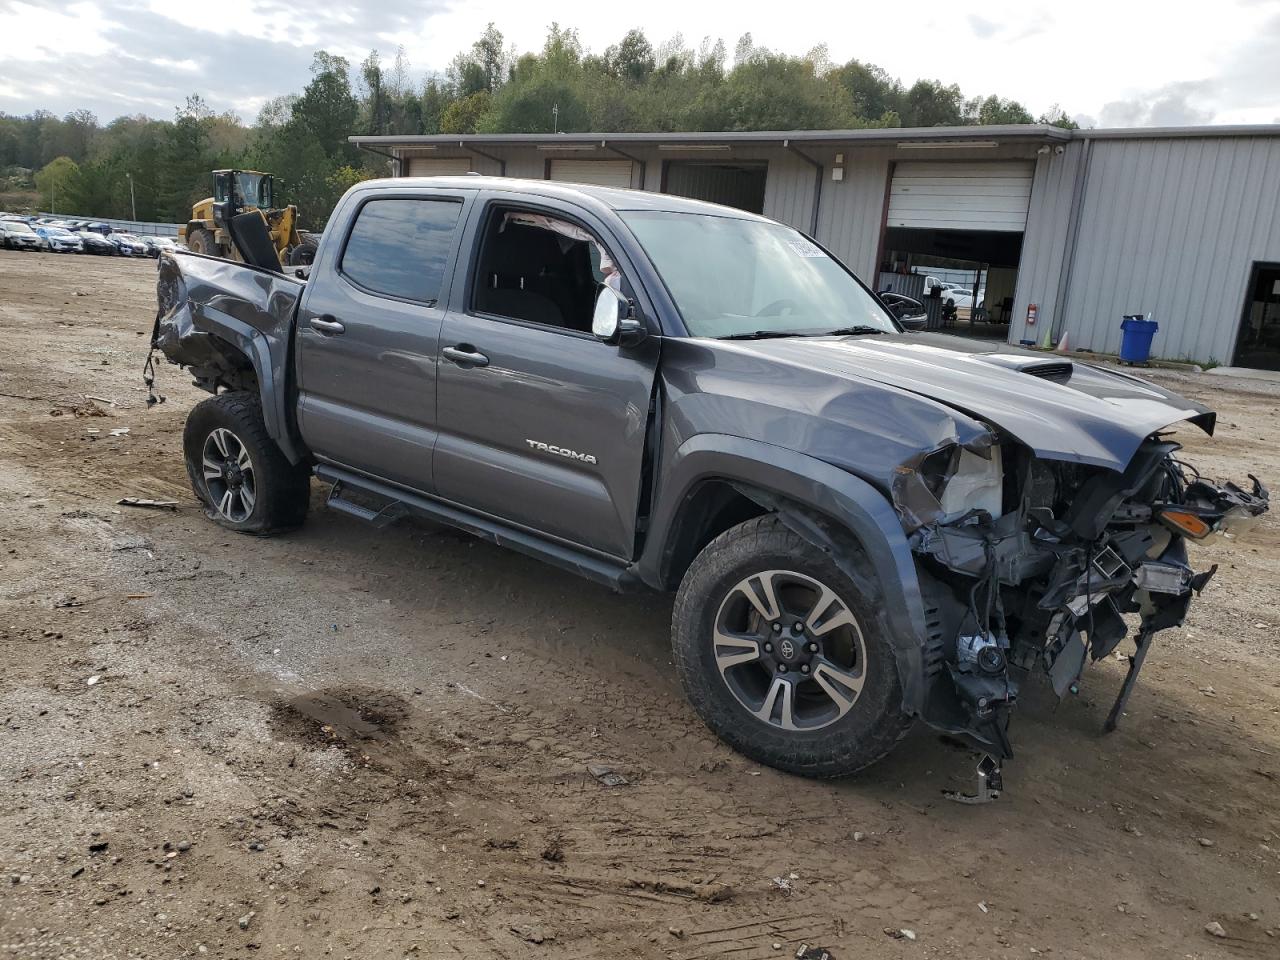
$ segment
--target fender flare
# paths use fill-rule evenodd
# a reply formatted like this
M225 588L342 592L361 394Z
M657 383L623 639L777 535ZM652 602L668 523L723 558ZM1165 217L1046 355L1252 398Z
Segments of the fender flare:
M275 441L291 464L296 465L305 459L293 435L286 401L288 343L279 344L273 354L273 341L251 325L206 304L201 306L198 311L200 329L233 345L251 361L257 378L264 423L268 434Z
M924 600L915 561L898 516L888 499L867 481L824 461L760 441L723 434L699 434L684 442L660 468L661 472L649 536L635 571L649 585L665 586L679 510L696 488L705 481L724 481L782 518L793 531L830 555L856 582L864 575L847 570L848 553L819 520L828 519L852 536L865 553L882 592L884 610L904 694L904 710L918 716L923 705L925 652L928 638Z

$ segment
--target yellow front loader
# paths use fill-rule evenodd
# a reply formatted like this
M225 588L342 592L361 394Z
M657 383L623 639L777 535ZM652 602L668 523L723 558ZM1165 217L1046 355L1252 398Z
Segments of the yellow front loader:
M213 172L215 194L198 202L193 206L191 219L181 232L189 249L193 252L237 260L241 259L226 229L226 221L236 215L251 211L258 211L263 217L282 265L304 265L312 262L316 243L315 238L298 230L298 208L291 204L281 208L273 207L274 177L270 174L254 171L218 170Z

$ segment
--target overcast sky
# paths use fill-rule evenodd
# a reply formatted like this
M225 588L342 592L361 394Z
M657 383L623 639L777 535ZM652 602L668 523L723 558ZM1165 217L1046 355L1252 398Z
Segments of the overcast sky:
M403 44L415 75L441 70L493 20L519 53L540 48L549 21L576 28L587 49L601 51L635 25L657 46L678 31L695 48L705 36L724 39L730 54L739 35L750 31L757 45L797 55L825 42L835 63L854 58L878 64L908 83L925 76L959 84L968 96L995 93L1020 100L1037 115L1057 102L1086 126L1164 125L1210 123L1280 123L1280 0L1216 0L1211 4L1181 0L1074 0L986 0L969 8L952 0L914 0L906 4L663 0L627 5L547 4L501 0L364 0L316 5L288 0L0 0L0 111L20 115L42 107L59 114L85 107L105 121L122 114L142 113L167 119L190 92L199 92L216 111L231 109L251 121L266 100L304 87L313 50L323 48L357 62L373 47L390 60Z

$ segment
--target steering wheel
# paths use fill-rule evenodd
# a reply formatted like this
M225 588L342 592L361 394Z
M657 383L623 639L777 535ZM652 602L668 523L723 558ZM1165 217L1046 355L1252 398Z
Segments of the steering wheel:
M785 316L796 310L796 304L794 300L787 298L782 298L774 301L768 304L756 313L754 316L758 317L771 316Z

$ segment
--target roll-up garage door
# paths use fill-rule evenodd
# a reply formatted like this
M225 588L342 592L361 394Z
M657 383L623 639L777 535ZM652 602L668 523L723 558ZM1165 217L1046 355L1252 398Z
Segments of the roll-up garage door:
M948 230L1024 232L1026 225L1034 167L1032 162L901 162L896 165L891 186L888 219L888 227Z
M549 179L553 180L618 188L630 188L632 184L632 162L627 160L551 160Z
M471 160L466 158L409 157L408 162L408 168L407 175L413 177L464 175L471 171Z

